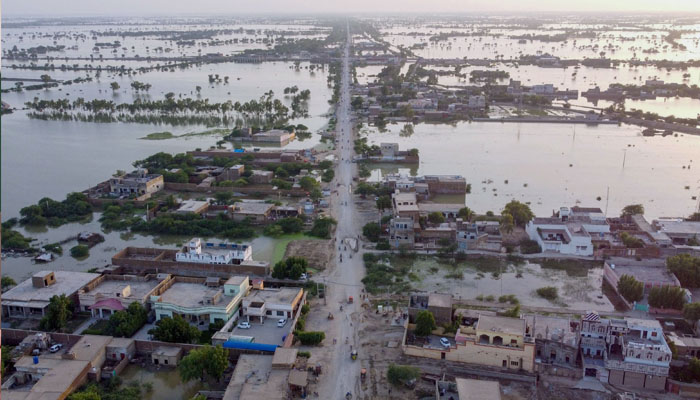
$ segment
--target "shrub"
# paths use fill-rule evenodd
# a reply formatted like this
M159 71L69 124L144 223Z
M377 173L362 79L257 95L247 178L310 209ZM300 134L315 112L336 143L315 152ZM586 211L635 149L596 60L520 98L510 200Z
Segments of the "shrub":
M541 247L540 246L537 241L533 240L525 239L520 242L520 250L522 254L530 254L541 253L542 251Z
M376 248L378 250L390 250L391 248L389 242L387 241L389 240L383 239L377 243Z
M547 287L543 287L536 290L537 295L548 300L553 300L557 298L558 296L558 291L556 287L548 286Z
M84 245L76 245L70 249L70 253L72 257L77 258L87 257L89 254L89 250L88 246Z
M305 351L300 351L296 354L300 357L309 358L311 357L311 352Z
M676 256L668 257L666 260L667 267L678 279L683 287L690 288L700 287L700 258L692 256L688 254L681 254Z
M379 224L375 222L370 222L363 226L363 235L372 242L377 242L381 233L381 228Z
M644 242L640 239L634 236L630 235L626 232L622 232L620 235L620 238L625 246L628 248L643 248L644 246Z
M617 284L617 288L620 293L627 301L631 302L640 301L643 297L643 293L644 287L643 283L638 281L633 277L624 273L620 279Z
M433 314L427 310L423 310L418 313L416 317L416 323L415 334L418 336L426 336L430 335L433 330L437 328Z
M403 365L398 365L391 363L387 371L387 378L390 383L394 385L398 385L403 384L411 380L416 379L420 376L420 370L418 367Z
M664 308L682 310L684 305L686 302L686 297L685 292L682 288L670 286L665 286L661 287L655 287L650 290L648 298L649 305L656 308Z
M304 345L317 345L321 343L325 338L325 333L318 331L312 331L308 332L296 331L294 336Z
M301 275L306 272L308 265L308 261L302 257L288 257L287 259L277 262L273 268L272 277L278 279L291 279L296 280L300 279Z
M310 306L308 304L304 304L301 309L301 313L304 315L308 314L310 311Z

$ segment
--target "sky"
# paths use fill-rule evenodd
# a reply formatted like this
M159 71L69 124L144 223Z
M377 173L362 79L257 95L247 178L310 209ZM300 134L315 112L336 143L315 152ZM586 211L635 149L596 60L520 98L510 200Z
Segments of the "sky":
M25 16L72 16L95 15L129 16L142 15L204 15L217 14L222 15L284 13L296 14L329 13L471 13L496 12L502 13L543 12L617 12L634 13L639 12L700 13L700 0L497 0L493 1L475 0L254 0L74 0L3 0L1 6L2 17Z

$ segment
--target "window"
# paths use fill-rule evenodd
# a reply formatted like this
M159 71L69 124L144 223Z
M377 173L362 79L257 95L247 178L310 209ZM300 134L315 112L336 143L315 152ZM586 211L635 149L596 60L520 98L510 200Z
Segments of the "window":
M652 337L657 337L657 333L656 331L652 331L651 334Z
M277 316L283 316L285 315L283 311L277 311Z
M516 366L516 368L519 364L518 361L511 361L511 366Z

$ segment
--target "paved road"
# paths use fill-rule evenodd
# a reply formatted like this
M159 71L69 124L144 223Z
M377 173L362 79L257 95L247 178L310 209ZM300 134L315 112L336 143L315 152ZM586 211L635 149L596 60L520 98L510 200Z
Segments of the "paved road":
M355 253L348 246L346 251L343 241L349 238L357 238L361 231L360 220L353 200L352 191L353 178L356 173L356 165L350 161L353 155L353 133L352 129L349 86L350 82L349 47L351 39L348 25L348 44L345 48L342 63L341 94L336 112L337 122L336 126L338 142L337 146L338 164L336 170L336 181L338 193L331 198L331 213L337 221L335 243L336 249L335 262L328 270L324 278L329 287L327 299L329 308L337 317L329 323L324 351L331 351L330 362L325 368L323 379L318 389L319 397L326 399L344 399L347 392L351 392L356 399L359 388L360 362L350 360L351 348L358 342L357 319L361 310L360 296L362 292L361 280L365 273L362 261L362 251ZM347 304L348 296L353 296L355 300L352 305ZM342 303L344 311L338 311ZM337 338L337 343L333 344L332 339Z

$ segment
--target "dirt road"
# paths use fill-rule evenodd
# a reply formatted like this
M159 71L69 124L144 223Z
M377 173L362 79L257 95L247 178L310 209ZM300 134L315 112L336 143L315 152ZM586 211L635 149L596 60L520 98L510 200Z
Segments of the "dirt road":
M341 93L336 113L337 121L336 128L338 164L336 168L336 178L333 184L337 186L338 194L331 197L331 213L338 223L336 228L335 247L336 254L329 267L322 275L328 287L327 310L333 312L336 318L328 323L323 351L327 353L322 380L318 388L319 398L342 400L349 391L356 399L359 386L360 362L351 360L351 348L357 348L359 341L357 328L359 324L359 315L362 311L361 302L362 285L361 280L365 273L362 258L362 250L356 253L343 243L347 238L357 238L361 231L360 220L353 199L352 191L353 178L357 172L355 164L351 162L353 154L353 135L350 102L350 82L349 49L351 38L348 25L348 39L342 59ZM354 304L347 304L349 295L354 297ZM339 311L342 304L344 311ZM334 337L338 342L333 344Z

